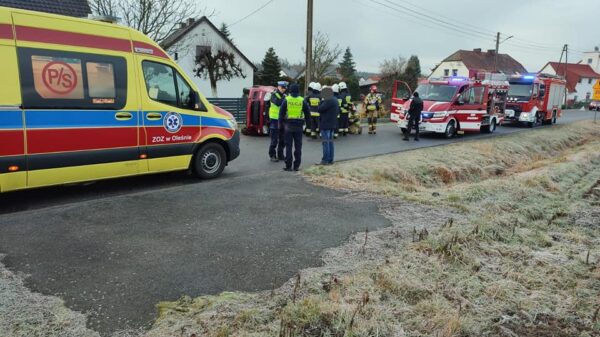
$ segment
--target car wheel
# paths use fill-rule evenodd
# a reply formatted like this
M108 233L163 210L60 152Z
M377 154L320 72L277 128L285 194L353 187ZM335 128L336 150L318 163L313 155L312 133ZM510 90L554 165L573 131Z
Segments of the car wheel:
M194 171L197 176L202 179L212 179L218 177L224 169L227 163L226 152L220 144L214 143L207 143L198 150L194 159Z
M455 136L456 134L456 130L455 121L453 120L451 120L448 124L446 128L445 135L444 133L445 138L449 139Z

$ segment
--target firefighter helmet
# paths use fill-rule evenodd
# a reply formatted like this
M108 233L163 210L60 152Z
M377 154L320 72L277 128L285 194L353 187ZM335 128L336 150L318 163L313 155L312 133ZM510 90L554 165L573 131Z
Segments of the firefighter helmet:
M340 88L338 84L333 84L332 87L332 91L335 93L339 93L339 90Z
M313 89L313 90L317 91L321 91L322 89L322 87L320 83L316 82L315 84L314 82Z
M346 90L347 88L347 84L344 82L340 82L339 85L339 89L342 90Z
M314 87L316 83L314 82L310 82L310 84L308 86L309 89L314 90Z

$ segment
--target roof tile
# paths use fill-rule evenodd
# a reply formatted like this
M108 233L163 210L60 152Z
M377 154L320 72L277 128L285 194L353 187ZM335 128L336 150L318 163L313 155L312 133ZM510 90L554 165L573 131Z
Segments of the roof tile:
M0 0L0 6L10 7L44 12L71 16L76 17L86 17L91 11L87 0Z

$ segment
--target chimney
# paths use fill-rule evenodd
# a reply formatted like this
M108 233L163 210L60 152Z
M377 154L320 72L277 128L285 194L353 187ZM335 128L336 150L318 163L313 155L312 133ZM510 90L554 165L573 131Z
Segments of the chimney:
M486 52L489 54L494 55L496 52L496 50L494 49L490 49Z
M187 23L188 26L191 26L195 21L195 19L193 18L188 18Z
M474 52L479 54L480 52L481 54L482 49L481 48L480 48L473 49Z

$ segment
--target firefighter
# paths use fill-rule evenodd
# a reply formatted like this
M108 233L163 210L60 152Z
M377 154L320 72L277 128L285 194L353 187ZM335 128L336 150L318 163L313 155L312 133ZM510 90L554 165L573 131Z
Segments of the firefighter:
M310 114L310 110L308 104L300 94L300 87L296 84L290 85L290 96L286 97L281 105L279 116L280 125L285 131L285 137L286 154L284 171L292 171L292 164L294 171L298 171L301 163L302 147L302 141L303 135L302 130L304 123L306 114Z
M310 129L310 136L314 139L316 139L319 133L320 115L318 111L318 107L322 100L321 95L321 83L314 83L311 94L305 98L309 106L310 110L310 124L306 127Z
M304 132L306 136L311 136L311 131L312 133L311 126L311 116L310 114L306 114L305 119L305 123ZM307 91L305 96L305 100L308 100L309 98L312 94L316 83L315 82L311 82L308 86L308 91ZM310 102L308 102L309 104L309 108L310 106ZM312 108L311 106L311 110L312 112Z
M278 81L277 88L271 95L269 111L269 118L270 122L269 127L270 136L269 157L272 162L277 162L284 159L284 130L279 124L279 114L280 108L286 96L285 93L289 84L284 81Z
M382 103L381 98L377 93L377 86L372 85L370 89L370 93L365 97L364 101L365 109L367 116L369 127L369 134L376 134L376 129L378 114L381 108Z
M344 81L339 84L340 93L340 97L342 101L341 107L340 122L340 127L339 132L344 136L348 135L349 129L349 114L353 107L351 96L349 93L347 85Z
M338 105L340 109L338 111L336 126L334 130L334 139L337 139L339 135L340 129L340 120L342 103L342 99L340 95L340 89L338 84L333 84L332 89L334 97L338 102Z
M414 92L413 96L408 112L408 116L409 120L405 134L403 140L409 141L409 137L413 127L416 129L415 141L419 141L419 124L421 117L421 113L423 109L423 102L420 98L418 92Z

